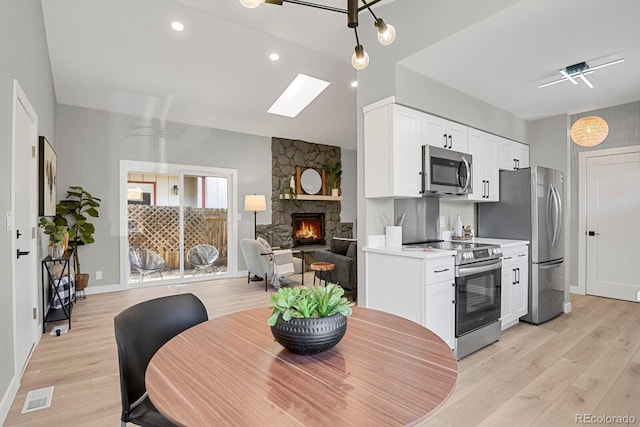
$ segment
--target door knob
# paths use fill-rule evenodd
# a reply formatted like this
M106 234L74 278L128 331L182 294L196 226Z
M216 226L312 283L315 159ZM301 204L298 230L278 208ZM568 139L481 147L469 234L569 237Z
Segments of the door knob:
M594 231L588 231L587 234L589 236L594 236L599 235L601 234Z
M17 258L21 258L19 257L27 255L31 252L29 251L22 251L19 249L17 249Z

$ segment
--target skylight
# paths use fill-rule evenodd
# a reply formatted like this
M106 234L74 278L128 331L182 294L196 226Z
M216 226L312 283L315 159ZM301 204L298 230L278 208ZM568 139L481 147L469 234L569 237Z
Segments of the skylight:
M294 80L289 85L286 89L268 110L269 113L280 115L293 118L295 117L305 108L321 93L326 89L330 83L319 79L302 74L298 74Z

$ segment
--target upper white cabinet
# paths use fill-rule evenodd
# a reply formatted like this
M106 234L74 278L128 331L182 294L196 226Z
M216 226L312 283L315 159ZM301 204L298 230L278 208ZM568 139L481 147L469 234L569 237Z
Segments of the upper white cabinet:
M421 197L421 185L420 176L422 165L422 131L421 112L395 104L388 104L372 108L365 108L364 121L364 136L365 198L390 197Z
M530 166L529 161L529 146L521 143L503 138L499 138L499 169L515 170L528 167Z
M483 202L489 201L494 202L499 200L499 179L498 156L498 137L476 129L469 128L468 133L468 152L473 156L472 160L473 180L473 193L468 195L468 200Z
M468 153L468 129L466 126L437 117L422 113L422 132L423 144L426 145L444 148L464 153Z

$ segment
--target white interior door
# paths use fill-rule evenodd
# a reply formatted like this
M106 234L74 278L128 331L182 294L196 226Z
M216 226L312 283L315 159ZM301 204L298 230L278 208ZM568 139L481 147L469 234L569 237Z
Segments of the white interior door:
M637 223L640 216L640 152L587 158L586 167L587 176L586 197L586 217L587 235L586 239L587 265L586 292L588 294L640 302L640 260L638 256L637 243L640 238L640 228Z
M36 221L37 217L36 198L38 193L37 186L36 148L38 143L38 118L17 81L14 80L14 94L12 136L12 187L11 192L13 219L12 232L12 286L14 298L14 341L15 369L17 376L22 372L36 342L38 327L35 311L38 304L37 281Z

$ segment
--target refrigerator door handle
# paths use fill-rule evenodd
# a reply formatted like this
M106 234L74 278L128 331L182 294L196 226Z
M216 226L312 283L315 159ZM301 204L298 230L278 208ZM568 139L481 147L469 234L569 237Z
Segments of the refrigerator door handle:
M549 244L553 245L555 237L555 224L552 225L552 200L555 196L553 190L552 185L549 185L548 190L547 198L546 215L546 219L547 233L549 241Z
M555 196L556 210L556 224L555 239L553 243L553 247L557 247L559 243L563 224L562 225L563 210L562 201L560 197L559 191L554 183L553 188Z
M564 262L564 260L560 260L554 262L542 264L538 264L538 268L541 270L547 270L560 267Z

